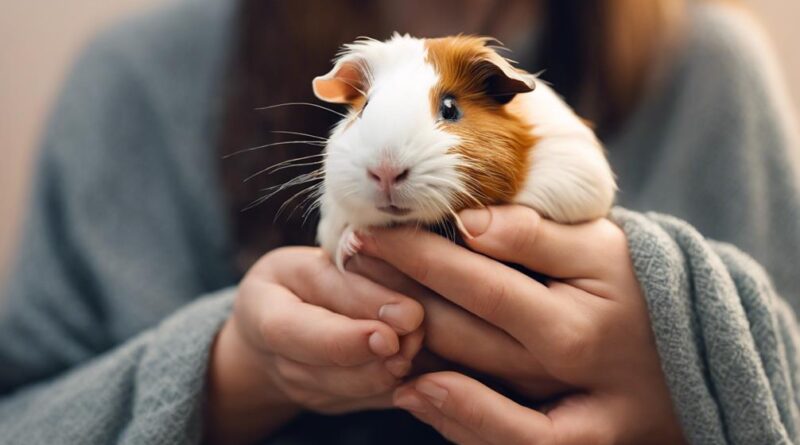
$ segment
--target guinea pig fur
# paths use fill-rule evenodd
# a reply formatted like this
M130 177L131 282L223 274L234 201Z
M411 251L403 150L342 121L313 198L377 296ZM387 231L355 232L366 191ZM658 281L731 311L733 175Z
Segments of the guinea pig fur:
M360 248L354 230L397 223L433 224L452 217L463 208L508 203L527 205L544 217L563 223L576 223L606 216L613 202L617 186L601 145L590 128L544 83L514 66L495 51L490 38L465 36L425 39L396 34L387 41L363 39L344 46L330 72L313 80L314 93L325 102L348 104L350 112L334 127L326 147L318 241L335 259L339 267Z

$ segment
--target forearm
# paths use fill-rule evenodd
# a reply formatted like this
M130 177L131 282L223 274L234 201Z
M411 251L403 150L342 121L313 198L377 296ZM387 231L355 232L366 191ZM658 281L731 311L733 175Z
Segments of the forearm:
M206 368L210 346L221 323L229 313L231 294L224 293L200 300L165 320L161 325L74 369L50 380L19 388L0 399L0 442L7 443L198 443L201 435L200 425Z
M207 398L205 408L205 443L246 444L255 442L270 435L301 412L299 407L291 403L273 383L263 357L255 356L251 350L244 345L234 331L233 321L229 320L216 338L212 350L207 378Z

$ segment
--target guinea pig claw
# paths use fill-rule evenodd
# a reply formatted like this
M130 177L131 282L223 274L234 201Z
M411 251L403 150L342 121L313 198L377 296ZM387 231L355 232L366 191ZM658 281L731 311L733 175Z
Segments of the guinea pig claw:
M361 249L363 245L362 241L358 237L352 228L348 227L341 235L338 246L335 260L337 267L341 272L345 272L345 265L349 259L356 255Z

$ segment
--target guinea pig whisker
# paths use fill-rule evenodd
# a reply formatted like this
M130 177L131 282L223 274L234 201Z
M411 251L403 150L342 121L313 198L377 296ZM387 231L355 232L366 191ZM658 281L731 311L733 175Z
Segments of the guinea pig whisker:
M344 118L348 116L344 114L327 107L317 104L305 102L287 102L268 106L255 108L256 111L260 111L272 109L287 106L295 106L300 105L313 107L324 110Z
M320 179L316 175L312 175L313 173L317 173L317 170L308 174L299 175L283 183L264 188L260 190L264 192L271 193L279 192L288 188L299 185L305 184L312 181Z
M261 191L267 192L264 195L258 198L246 206L242 211L248 210L268 200L282 191L292 187L308 183L315 180L320 180L319 176L323 172L319 169L312 172L295 177L285 183L263 189Z
M274 167L270 170L265 173L272 174L282 170L301 167L319 165L324 163L324 159L320 161L303 163L291 164L284 165L276 168ZM248 180L262 173L257 173L248 179Z
M312 213L316 210L318 210L321 205L321 198L323 194L323 183L322 182L309 186L310 191L303 199L297 207L306 207L302 215L303 219L302 225L304 225Z
M328 138L307 133L300 132L294 131L276 130L272 130L271 133L280 134L294 135L314 138L318 139L322 141L328 141Z
M454 222L459 229L463 231L463 226L458 215L453 208L449 203L446 198L437 191L432 195L436 198L436 201L442 204L443 210L452 217ZM444 223L445 227L445 234L447 238L453 242L456 242L457 235L456 235L455 230L451 225ZM452 238L449 236L452 230Z
M446 178L436 177L431 177L428 181L429 185L442 185L453 190L458 194L462 194L467 197L471 199L476 204L480 207L484 207L483 202L478 199L465 187L451 180ZM462 180L463 184L468 184L467 182Z
M321 205L320 197L322 196L322 187L323 185L320 181L320 183L310 186L311 191L305 196L299 205L300 207L304 207L308 206L304 212L304 219L306 219L308 215L309 211L314 209Z
M473 204L477 205L478 208L482 208L485 207L484 202L488 200L486 196L482 192L473 189L466 175L462 175L461 181L465 186L457 186L451 183L451 186L455 189L457 193L471 200ZM474 195L476 194L484 198L484 200L480 200ZM465 202L464 204L468 206L470 205Z
M307 166L320 164L324 162L324 159L316 162L300 163L296 163L294 162L326 156L325 152L318 154L295 158L279 162L258 171L245 178L242 182L247 182L264 173L271 174L284 169L295 167Z
M301 224L301 227L305 226L309 217L314 211L318 210L321 204L320 195L319 193L315 198L314 202L305 210L303 216L303 220Z
M304 194L314 192L312 191L322 183L318 184L314 184L310 186L306 187L299 191L283 202L274 216L273 223L277 222L278 218L288 204ZM296 206L290 213L287 217L287 219L290 218L299 206Z
M222 156L222 159L227 159L244 153L276 146L297 144L302 145L310 145L319 147L325 145L325 143L318 141L299 141L283 141L265 144L257 146L247 148L239 150L235 152L227 154Z

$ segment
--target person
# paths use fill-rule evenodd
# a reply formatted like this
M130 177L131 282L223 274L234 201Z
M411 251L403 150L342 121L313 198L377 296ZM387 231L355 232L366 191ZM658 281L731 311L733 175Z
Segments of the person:
M402 228L376 230L364 238L364 252L349 263L350 273L340 274L312 243L313 222L304 225L302 212L275 219L280 206L291 194L280 195L248 212L241 212L262 188L292 179L296 170L241 181L270 163L298 156L292 145L274 146L248 156L220 157L242 148L271 142L278 130L320 135L335 117L318 110L285 107L254 113L258 106L308 100L312 75L326 72L336 46L361 34L382 36L394 26L421 35L473 32L496 35L522 54L523 67L548 69L543 75L585 116L597 123L620 183L619 204L638 211L656 210L685 219L705 235L734 244L761 262L781 296L796 309L800 304L798 279L792 268L800 245L800 215L794 122L772 60L745 13L721 2L626 1L454 2L309 2L185 0L120 25L96 39L77 61L46 129L24 237L0 316L0 437L4 443L367 443L443 443L443 437L460 444L575 443L677 443L713 437L716 423L698 427L679 400L650 302L629 233L606 219L579 226L562 226L543 220L530 210L510 205L462 212L461 218L473 237L466 250L432 234L413 234ZM512 262L555 278L546 286L496 261ZM493 378L512 388L516 397L486 384ZM734 420L724 433L739 444ZM701 399L701 383L688 382L689 390ZM725 388L716 388L723 408ZM797 428L784 421L790 438ZM430 365L414 359L432 355Z

